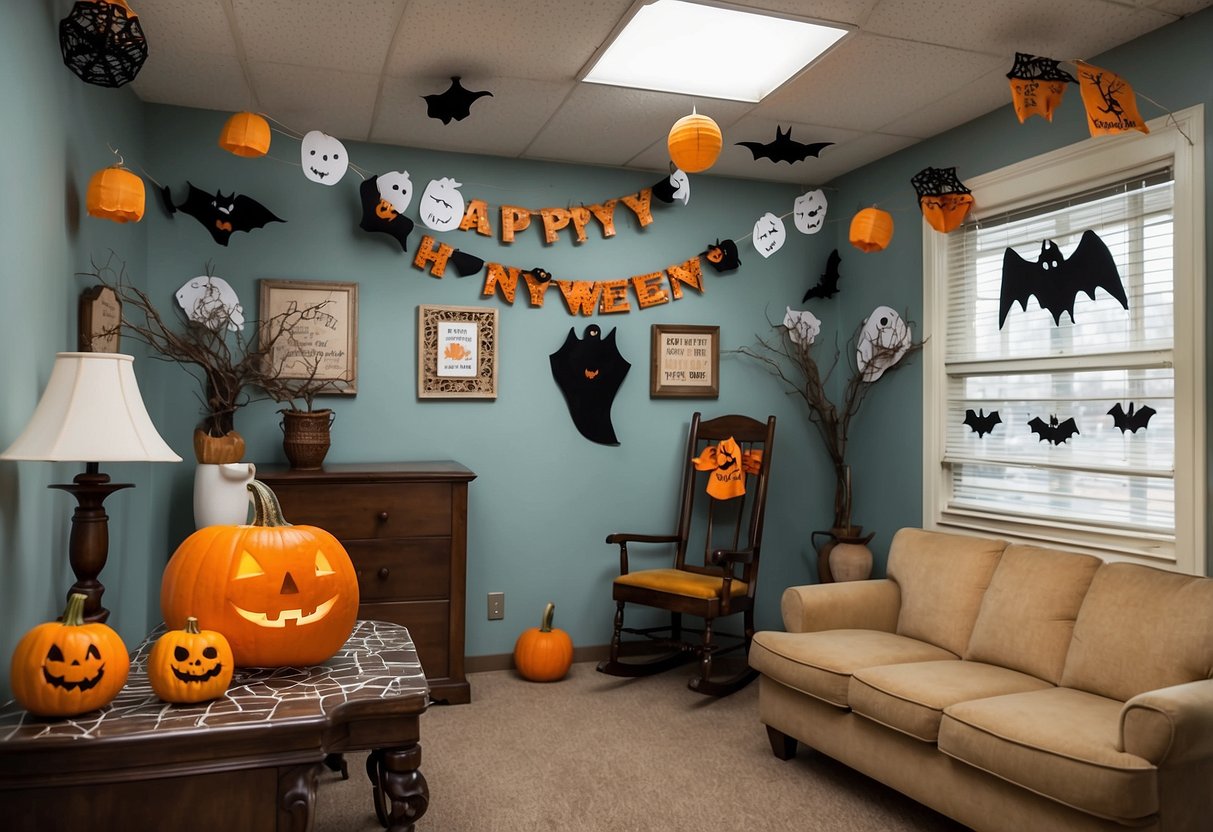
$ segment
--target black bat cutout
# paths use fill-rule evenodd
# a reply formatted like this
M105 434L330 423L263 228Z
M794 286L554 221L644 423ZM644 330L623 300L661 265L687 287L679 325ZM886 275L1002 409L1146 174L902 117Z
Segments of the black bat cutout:
M708 246L704 254L709 263L717 273L722 273L735 270L741 265L737 245L732 239L726 239L722 241L718 239L714 244Z
M810 156L817 157L823 149L835 143L829 142L822 142L806 144L790 139L791 127L785 132L777 126L775 139L767 143L751 142L737 142L736 144L747 148L752 152L754 160L768 157L774 164L784 160L790 164L802 161Z
M414 227L414 221L400 213L386 200L381 199L377 185L378 175L364 180L359 187L362 210L362 216L359 228L370 233L381 232L394 237L399 243L402 251L407 252L407 239Z
M829 255L826 266L826 270L821 276L817 283L806 292L802 299L802 304L812 298L822 298L827 299L839 292L838 283L840 276L838 269L841 260L838 250L836 249Z
M1083 233L1077 246L1069 258L1063 257L1058 246L1051 240L1042 241L1041 252L1035 264L1025 260L1009 247L1004 253L1000 299L999 330L1003 327L1009 311L1017 301L1026 312L1029 297L1035 296L1041 307L1051 312L1056 325L1060 325L1060 315L1066 311L1074 323L1074 304L1079 292L1084 292L1094 301L1096 288L1102 288L1119 301L1123 308L1128 309L1128 300L1116 264L1107 246L1095 232L1089 229Z
M213 197L197 188L187 181L189 190L185 203L175 206L184 213L194 218L204 226L219 245L227 246L231 234L238 231L248 232L263 227L271 222L285 222L252 198L236 194L224 197L218 190Z
M615 445L619 443L612 425L610 412L613 401L631 365L622 356L617 349L614 330L605 338L601 338L601 329L594 323L585 328L584 338L578 339L572 326L561 349L549 356L554 379L564 396L576 429L586 438L600 444Z
M1129 402L1127 413L1118 401L1107 413L1113 417L1114 426L1120 429L1123 433L1127 431L1134 433L1139 429L1147 429L1150 418L1157 412L1146 404L1135 410L1134 402Z
M989 414L984 414L984 408L975 413L972 409L967 409L963 423L967 426L981 438L985 435L993 432L995 426L1002 422L998 411L994 410Z
M430 118L439 119L445 124L449 124L451 120L462 120L470 115L470 107L475 101L484 96L492 97L492 93L488 91L469 91L461 85L460 76L451 76L452 83L448 89L442 93L423 96L427 104L427 114Z
M458 249L455 249L451 255L449 260L460 277L467 277L478 273L484 268L484 259Z
M1059 423L1056 415L1051 415L1048 424L1037 416L1027 422L1033 433L1038 434L1040 441L1047 441L1055 446L1066 442L1071 437L1080 433L1073 418L1068 418L1064 421Z

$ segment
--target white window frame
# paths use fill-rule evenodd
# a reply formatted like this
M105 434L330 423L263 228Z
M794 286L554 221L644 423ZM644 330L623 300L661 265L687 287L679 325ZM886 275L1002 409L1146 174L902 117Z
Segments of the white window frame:
M1148 122L1150 134L1133 133L1089 139L965 181L976 199L971 218L979 220L1104 186L1152 169L1170 165L1174 175L1174 226L1175 526L1175 539L1154 539L1056 520L1046 523L1032 518L1010 519L1003 515L947 507L952 475L945 462L947 376L944 365L946 312L947 238L923 223L924 350L923 395L923 527L998 536L1011 540L1087 552L1109 560L1128 560L1190 574L1206 574L1205 301L1205 241L1203 104Z

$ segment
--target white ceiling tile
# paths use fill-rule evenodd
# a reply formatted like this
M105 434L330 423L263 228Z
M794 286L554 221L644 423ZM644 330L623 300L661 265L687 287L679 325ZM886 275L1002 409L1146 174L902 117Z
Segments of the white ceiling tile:
M821 182L826 182L845 173L894 153L919 142L919 138L872 132L863 135L856 139L841 144L836 148L831 148L831 153L823 155L820 167Z
M220 0L140 0L133 5L148 42L149 58L182 50L234 57L238 54L227 16Z
M1005 71L999 67L956 91L933 102L925 109L908 114L881 126L880 131L900 135L928 138L962 124L1000 107L1011 103L1011 94Z
M317 67L306 67L253 61L249 67L261 110L300 134L315 129L343 139L365 140L370 132L379 81L378 75L364 75Z
M242 68L236 60L223 58L212 53L203 53L186 50L149 50L149 56L138 76L131 85L139 97L144 101L205 109L238 111L254 107L254 100Z
M248 60L254 61L334 68L357 73L380 73L383 69L392 40L407 0L358 0L352 3L327 0L231 0L238 29Z

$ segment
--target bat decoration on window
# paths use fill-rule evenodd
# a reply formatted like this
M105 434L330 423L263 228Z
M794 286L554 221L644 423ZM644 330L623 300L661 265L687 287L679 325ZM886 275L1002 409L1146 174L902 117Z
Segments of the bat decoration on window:
M1084 292L1094 301L1096 288L1102 288L1128 309L1128 300L1115 262L1107 246L1095 232L1089 229L1084 231L1076 248L1068 258L1062 256L1060 249L1051 239L1042 241L1041 252L1035 263L1024 260L1012 247L1004 251L999 317L999 330L1003 327L1010 309L1017 301L1026 312L1029 297L1035 296L1041 307L1051 312L1056 325L1060 325L1061 313L1066 312L1074 323L1074 304L1079 292Z
M219 191L212 197L187 182L189 190L186 201L175 207L200 222L206 228L217 243L226 247L233 232L240 231L247 232L263 227L271 222L285 222L252 198L236 194L225 196Z
M1002 421L998 412L994 410L989 414L984 414L984 408L976 412L968 408L963 423L967 426L981 438L993 431L995 426Z
M817 158L823 149L835 143L830 142L803 143L790 139L791 127L785 132L777 126L775 139L767 143L751 142L737 142L736 144L747 148L752 152L754 161L765 157L775 163L782 161L791 164L802 161L810 156Z
M1120 429L1123 433L1127 431L1135 434L1140 429L1147 429L1150 418L1157 412L1146 404L1135 410L1134 402L1129 402L1127 413L1118 401L1107 413L1113 417L1114 426Z
M709 246L704 254L709 263L717 273L721 273L736 270L741 264L736 243L731 239L726 239L722 241L718 239L715 243Z
M808 290L802 298L802 302L806 302L812 298L830 298L839 291L838 283L840 276L838 269L841 260L838 250L834 249L827 259L826 270L815 285Z
M470 115L470 107L475 101L484 96L492 97L492 93L488 91L469 91L461 85L460 76L451 76L452 83L448 89L442 93L423 96L427 104L427 114L430 118L439 119L445 124L449 124L451 120L462 120Z
M1059 445L1066 442L1071 437L1080 433L1073 418L1068 418L1064 421L1059 423L1056 415L1051 415L1048 424L1036 416L1028 422L1031 431L1039 436L1039 441L1047 441L1053 445Z

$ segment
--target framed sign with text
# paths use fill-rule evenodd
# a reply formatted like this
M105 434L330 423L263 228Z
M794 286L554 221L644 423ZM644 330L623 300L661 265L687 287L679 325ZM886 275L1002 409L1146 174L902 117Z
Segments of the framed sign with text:
M653 324L651 330L651 354L650 397L717 398L719 394L719 326L711 326Z
M423 398L497 398L497 348L498 314L495 308L420 305L418 311L418 397Z
M287 327L287 335L277 338L268 358L280 379L311 383L332 381L325 394L352 395L357 392L357 349L358 283L269 280L259 280L260 296L259 317L262 327Z

